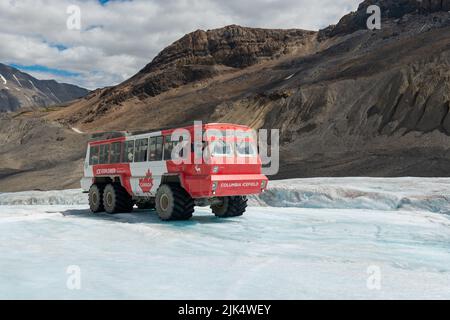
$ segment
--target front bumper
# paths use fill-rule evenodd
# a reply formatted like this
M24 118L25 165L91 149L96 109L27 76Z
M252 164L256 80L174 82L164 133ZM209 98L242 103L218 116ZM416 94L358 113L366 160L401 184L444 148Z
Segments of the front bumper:
M236 196L257 195L264 191L267 187L268 179L265 175L257 174L246 174L242 175L213 175L206 177L198 178L200 177L187 178L185 182L186 186L185 187L193 198L198 198L213 197Z

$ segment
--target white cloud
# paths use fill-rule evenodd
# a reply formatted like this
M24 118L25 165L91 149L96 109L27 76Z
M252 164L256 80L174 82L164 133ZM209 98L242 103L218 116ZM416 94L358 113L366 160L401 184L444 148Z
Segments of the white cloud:
M0 0L0 62L27 65L43 65L50 68L66 70L80 74L76 77L65 77L58 76L58 80L81 85L91 89L116 84L130 77L152 60L159 51L185 34L198 29L212 29L231 24L236 24L253 27L318 29L337 22L342 15L356 8L360 0L227 0L154 0L112 1L102 6L97 0ZM82 31L68 30L66 26L67 14L67 7L74 4L80 6ZM55 45L64 45L69 49L59 50Z

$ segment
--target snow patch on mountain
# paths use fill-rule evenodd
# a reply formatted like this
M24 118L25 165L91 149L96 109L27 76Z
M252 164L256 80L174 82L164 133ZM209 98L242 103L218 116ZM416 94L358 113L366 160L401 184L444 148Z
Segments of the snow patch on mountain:
M41 92L35 85L33 82L34 81L28 80L30 84L31 84L34 89L40 92Z
M4 76L0 74L0 80L2 80L4 85L8 84L7 83L7 81Z
M47 86L47 88L50 93L56 100L56 101L61 102L61 101L51 90L51 88L50 90Z
M82 134L83 134L83 132L77 128L73 127L71 127L71 130L75 132L75 133Z
M16 76L13 74L14 79L16 80L20 87L24 87L22 85Z

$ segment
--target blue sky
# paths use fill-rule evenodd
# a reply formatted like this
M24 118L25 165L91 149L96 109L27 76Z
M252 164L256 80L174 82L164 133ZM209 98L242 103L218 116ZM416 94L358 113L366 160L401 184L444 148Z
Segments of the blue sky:
M11 63L10 66L25 72L28 73L34 73L32 72L41 73L47 73L55 75L62 77L69 77L67 78L75 77L79 77L81 73L72 72L68 70L65 70L47 67L48 66L36 65L24 65Z
M296 28L316 30L337 22L345 14L356 9L360 0L227 0L97 0L10 0L0 2L0 63L9 64L40 79L50 79L79 85L91 89L118 84L132 76L152 60L161 50L187 33L200 29L212 29L234 24L252 27L275 28ZM80 11L81 30L69 30L66 22L70 17L68 10L71 5L76 5Z

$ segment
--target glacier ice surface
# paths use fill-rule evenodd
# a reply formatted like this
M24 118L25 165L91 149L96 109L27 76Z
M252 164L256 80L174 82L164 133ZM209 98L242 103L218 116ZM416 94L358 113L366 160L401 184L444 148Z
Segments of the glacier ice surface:
M271 182L269 190L261 196L251 198L251 206L243 217L224 220L214 217L207 208L199 208L191 221L166 223L160 221L154 212L136 210L133 214L91 214L88 209L87 197L78 190L0 194L0 298L7 299L231 299L450 299L450 223L448 213L449 179L401 178L397 179L342 178L338 179L301 179ZM67 286L69 266L79 266L81 273L81 290L70 290Z

